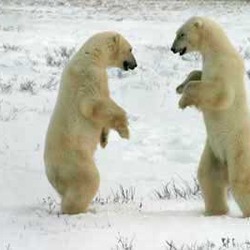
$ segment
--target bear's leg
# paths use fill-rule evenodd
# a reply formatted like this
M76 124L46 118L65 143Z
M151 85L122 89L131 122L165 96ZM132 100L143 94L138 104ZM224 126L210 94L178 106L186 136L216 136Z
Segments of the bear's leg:
M205 215L219 215L226 214L228 211L227 201L226 201L228 181L228 173L227 167L220 163L215 157L207 142L200 161L198 172L198 178L201 188L205 205Z
M128 121L127 116L125 111L111 99L110 98L107 98L103 99L85 99L80 102L80 109L83 115L84 116L89 119L97 123L104 124L109 127L116 130L122 138L124 138L128 139L129 137Z
M84 163L84 169L77 174L77 176L69 182L67 188L62 196L62 202L61 207L62 213L67 214L73 214L84 213L88 211L89 204L91 203L98 190L100 181L99 173L93 161L89 161Z
M188 82L196 80L201 80L202 75L202 71L198 70L193 70L195 71L190 72L186 79L176 88L176 92L179 94L182 94L186 85L188 84Z
M182 96L179 102L179 108L183 109L189 106L196 106L197 108L218 111L228 109L233 103L235 96L235 90L223 81L217 81L209 82L196 80L194 81L189 81L184 88Z
M232 193L242 212L244 217L250 217L250 159L249 154L250 148L245 148L245 150L240 150L239 146L238 148L239 150L236 156L232 162L233 163L229 165L229 179L232 190Z

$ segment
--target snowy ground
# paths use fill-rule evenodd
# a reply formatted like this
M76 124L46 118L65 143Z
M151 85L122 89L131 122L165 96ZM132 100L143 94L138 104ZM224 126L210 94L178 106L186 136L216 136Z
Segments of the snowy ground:
M84 6L78 1L74 1L74 6L57 1L53 4L49 4L45 1L27 1L29 5L15 1L10 5L0 3L0 178L0 249L52 250L128 249L126 250L178 249L184 244L191 249L209 249L213 248L220 249L250 249L250 224L248 219L241 219L241 213L231 198L230 201L231 213L227 216L206 218L202 215L203 203L194 180L205 137L205 132L200 113L192 109L181 111L177 108L178 97L175 93L175 88L183 79L189 71L200 67L200 58L196 55L189 55L182 58L171 53L170 48L177 28L189 17L195 15L206 15L215 19L223 25L235 45L245 59L247 72L250 76L250 5L243 2L231 3L212 2L208 4L197 2L191 3L160 1L128 1L126 6L122 6L121 1L100 1L98 5L93 0ZM43 157L44 138L57 93L59 79L64 64L90 35L103 30L115 30L120 32L132 43L139 66L134 72L122 72L116 69L109 70L111 92L114 99L128 111L130 120L131 141L122 140L113 132L110 138L108 147L104 150L98 149L95 157L101 176L101 184L100 191L93 205L97 212L73 216L59 214L59 199L47 180L44 172ZM246 79L248 86L250 82L246 73ZM160 195L167 196L159 200Z

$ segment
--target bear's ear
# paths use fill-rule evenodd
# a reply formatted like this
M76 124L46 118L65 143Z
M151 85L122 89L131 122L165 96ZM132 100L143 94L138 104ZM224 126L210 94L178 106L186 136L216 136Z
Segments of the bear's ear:
M119 34L115 34L113 37L113 40L115 44L119 44L120 35Z
M202 19L197 19L196 21L195 19L194 26L194 27L199 28L201 28L203 24Z

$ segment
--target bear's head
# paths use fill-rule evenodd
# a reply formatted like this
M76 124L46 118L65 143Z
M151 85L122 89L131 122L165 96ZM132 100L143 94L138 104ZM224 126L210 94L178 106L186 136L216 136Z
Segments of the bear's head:
M200 17L193 17L187 21L184 25L180 27L176 33L176 35L175 39L171 48L172 53L178 53L181 55L183 55L187 53L200 50L202 34L203 19Z
M121 34L114 32L101 32L93 36L84 44L83 49L85 53L92 55L97 58L98 62L105 67L117 67L126 70L133 69L137 67L136 60L132 52L132 47L129 43Z
M128 41L121 35L119 33L115 33L112 38L114 44L113 45L111 49L111 66L119 67L120 68L126 70L126 71L130 69L132 70L137 67L137 63L135 58L132 52L132 47Z

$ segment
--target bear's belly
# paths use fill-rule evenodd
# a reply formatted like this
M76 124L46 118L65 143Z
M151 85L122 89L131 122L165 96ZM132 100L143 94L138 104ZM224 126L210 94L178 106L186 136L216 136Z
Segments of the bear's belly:
M224 163L228 162L227 161L228 149L231 142L230 142L234 132L234 127L233 129L231 125L227 119L223 119L215 120L210 118L212 117L208 117L204 116L205 126L206 124L207 136L208 142L211 149L217 159Z
M227 153L227 144L226 142L227 140L228 139L223 136L219 135L215 133L208 133L208 142L210 147L216 158L222 162L222 163L226 163L227 161L226 157Z

